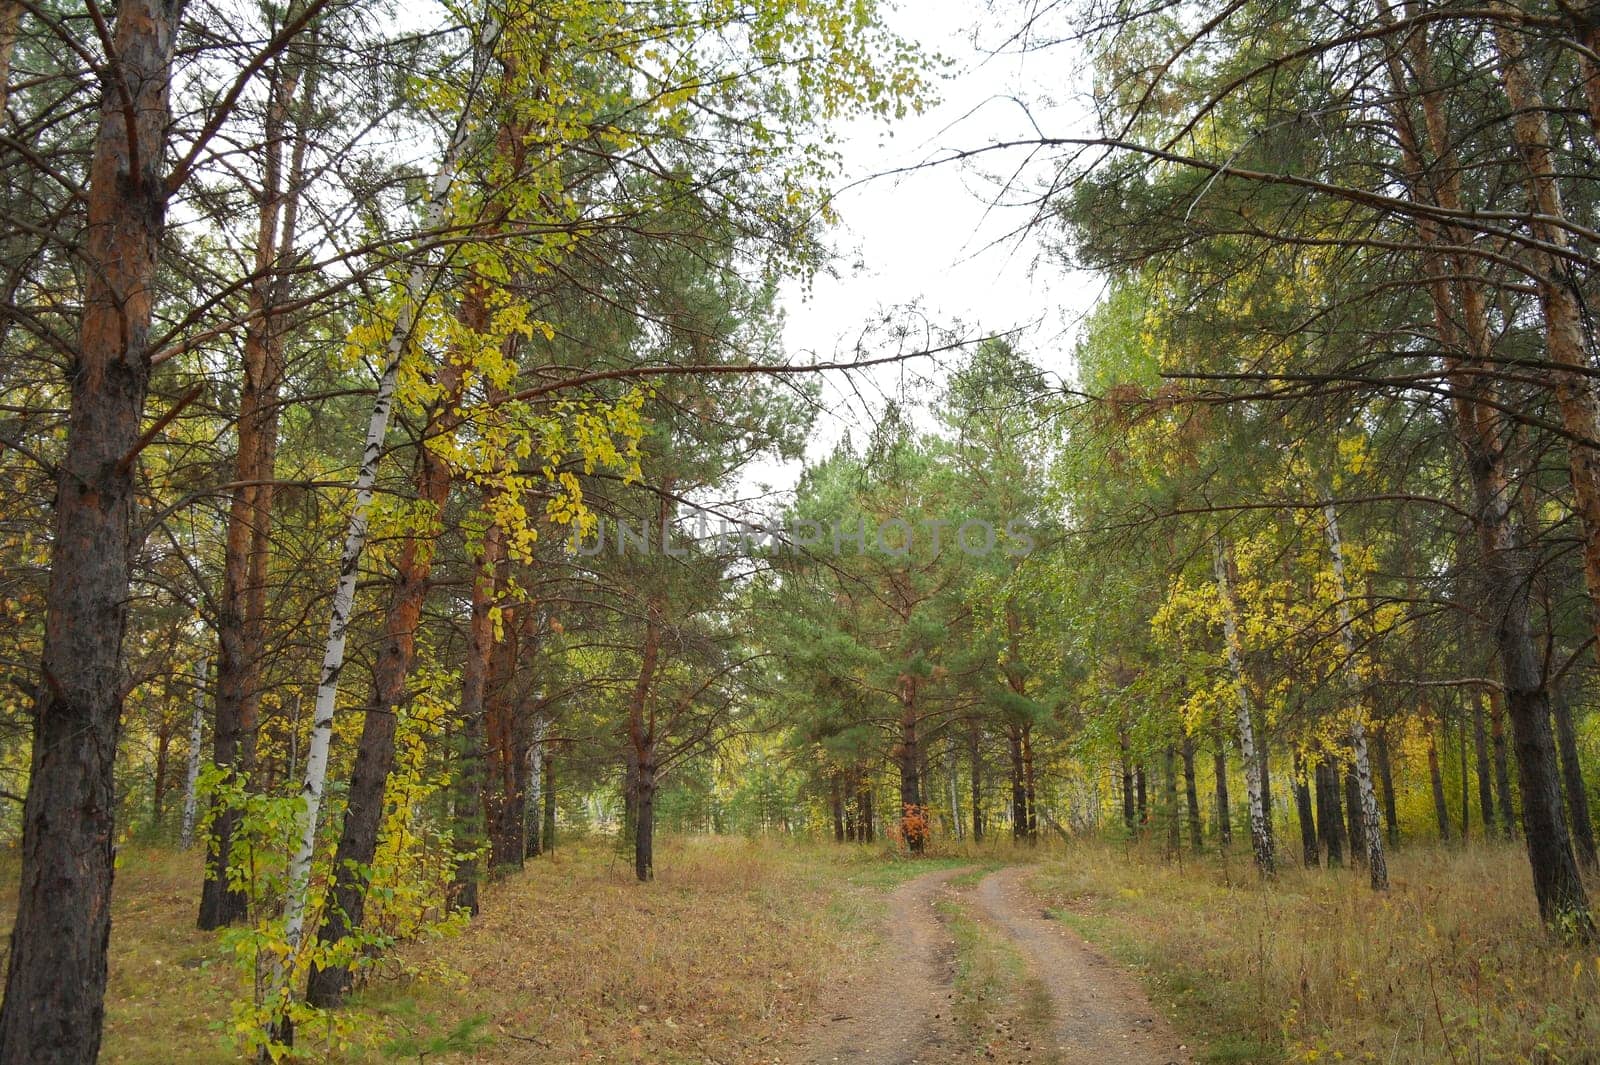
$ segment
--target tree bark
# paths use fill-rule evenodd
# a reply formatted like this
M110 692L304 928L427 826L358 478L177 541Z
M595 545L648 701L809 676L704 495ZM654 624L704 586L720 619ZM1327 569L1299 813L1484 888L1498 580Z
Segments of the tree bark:
M1178 808L1176 757L1175 745L1168 743L1163 754L1163 817L1166 823L1166 849L1168 857L1177 857L1181 846L1181 829Z
M1183 766L1189 830L1192 848L1195 853L1202 853L1204 849L1204 833L1196 780L1195 745L1193 738L1186 735L1182 747Z
M1446 235L1432 219L1418 218L1437 334L1442 348L1454 419L1472 487L1487 612L1491 616L1522 786L1522 819L1540 914L1547 925L1592 938L1595 928L1565 822L1556 770L1543 665L1532 636L1525 554L1510 518L1511 496L1504 446L1509 434L1491 391L1495 372L1488 312L1476 262L1454 250L1470 244L1470 236L1453 230ZM1439 90L1433 85L1426 28L1409 34L1413 70L1417 72L1428 142L1446 179L1433 184L1409 115L1397 105L1391 108L1412 197L1454 212L1462 209L1459 176ZM1397 100L1412 97L1399 56L1391 53L1387 65ZM1507 85L1508 95L1528 87L1515 47L1505 56L1507 80L1519 79L1519 87ZM1528 148L1529 128L1518 118L1513 129L1520 148ZM1556 280L1541 270L1541 299ZM1379 21L1393 25L1386 4L1382 4ZM1530 180L1536 182L1537 161L1529 160ZM1586 578L1591 539L1586 528ZM1578 438L1592 441L1591 431Z
M1484 695L1480 691L1472 696L1472 722L1481 816L1486 839L1494 833L1496 826L1494 786L1491 771L1484 710Z
M629 703L628 735L634 816L633 835L636 878L642 882L653 879L653 824L648 823L653 817L653 803L655 784L655 718L651 694L659 664L663 603L653 596L645 604L645 631L641 651L640 670ZM666 496L662 496L662 526L665 521Z
M1294 787L1297 815L1301 831L1303 863L1307 868L1316 868L1320 865L1318 841L1308 774L1302 753L1296 748L1293 757Z
M1530 252L1544 322L1547 358L1560 369L1543 370L1548 385L1554 393L1565 432L1574 505L1582 535L1583 570L1589 595L1591 630L1600 637L1600 449L1600 402L1589 377L1591 359L1585 345L1584 309L1579 282L1569 261L1559 254L1570 247L1547 113L1547 105L1535 82L1519 31L1503 20L1493 20L1493 33L1500 59L1502 85L1511 106L1510 133L1522 161L1533 236L1549 249ZM1512 10L1501 0L1491 0L1491 10L1508 13Z
M1242 648L1237 629L1237 604L1232 584L1231 546L1219 540L1214 546L1214 570L1223 606L1224 632L1227 657L1233 676L1237 695L1236 725L1244 761L1252 845L1256 866L1263 876L1271 877L1276 872L1270 823L1264 801L1262 768L1256 745L1248 688L1242 658Z
M128 610L138 452L150 375L149 335L160 247L169 193L161 168L170 119L168 95L181 2L177 0L125 0L119 4L87 184L87 219L81 246L82 308L77 346L70 368L69 418L57 485L40 680L36 695L29 788L23 808L20 882L0 1024L0 1062L46 1064L94 1062L100 1045L106 983L116 806L114 767L122 712L122 649Z
M179 841L182 849L187 850L193 845L198 809L198 784L204 721L205 696L208 685L209 673L207 660L202 657L196 666L192 716L190 726L183 807Z
M981 843L984 838L984 827L983 807L981 729L975 718L970 724L969 735L970 782L971 800L971 837L975 843Z
M1577 856L1585 868L1592 870L1597 866L1596 843L1586 788L1579 753L1574 718L1564 689L1558 687L1553 690L1552 713L1567 804Z
M1219 840L1223 848L1232 843L1231 813L1231 802L1228 785L1228 773L1226 751L1227 740L1223 731L1219 728L1216 738L1213 758L1214 764L1214 784Z
M1491 744L1493 751L1498 816L1502 837L1508 840L1513 838L1515 823L1509 762L1508 742L1504 729L1503 697L1499 688L1490 692L1490 716Z
M1339 774L1336 765L1323 756L1313 770L1316 788L1317 824L1320 849L1329 868L1335 868L1343 865L1344 822L1338 782Z
M1021 841L1026 838L1028 821L1021 725L1009 723L1007 730L1011 769L1011 798L1012 832L1014 840Z
M1400 829L1396 805L1396 798L1391 759L1389 750L1387 726L1377 729L1376 742L1376 750L1382 795L1383 811L1388 843L1391 848L1400 845Z
M1451 837L1450 815L1447 807L1436 742L1434 727L1430 721L1429 725L1427 754L1433 803L1435 808L1436 820L1441 841L1448 842Z
M920 753L918 690L917 678L909 673L900 679L899 690L901 712L899 738L896 754L900 777L901 826L909 852L919 855L925 851L926 833L919 769Z
M1351 770L1354 786L1354 801L1350 807L1352 823L1352 856L1364 853L1372 889L1386 891L1389 885L1382 835L1379 830L1379 815L1368 752L1365 719L1370 713L1355 662L1356 651L1352 629L1352 618L1346 588L1342 541L1335 506L1330 502L1324 506L1325 528L1334 574L1341 642L1344 655L1343 669L1347 688L1352 700L1348 729L1352 758ZM1359 819L1359 850L1356 824Z
M550 724L541 712L536 714L532 723L532 734L526 757L525 800L523 816L527 855L531 858L540 856L545 850L542 829L542 801L544 785L544 766L546 754L546 735Z
M306 135L304 115L312 108L311 88L301 106L289 175L285 175L284 150L300 80L298 63L284 63L267 88L263 173L257 213L257 234L243 342L243 377L237 419L237 455L224 546L222 588L217 610L217 686L213 760L249 786L255 771L275 470L281 404L279 398L284 371L283 328L278 307L288 295L286 269L292 256ZM214 815L198 921L201 929L215 929L247 917L245 893L229 888L227 870L241 811L221 808Z
M543 759L542 783L543 787L543 829L541 833L541 845L544 853L552 853L556 846L557 810L555 778L553 774L554 766L554 752L552 744L547 743Z
M397 721L415 651L415 639L429 585L434 532L431 528L414 530L405 537L396 560L394 580L374 665L372 699L366 707L348 787L346 806L318 937L319 945L329 948L363 925L368 884L365 870L370 869L376 854L385 806L386 785L394 765ZM451 478L449 467L425 442L444 420L437 416L426 419L416 461L415 484L418 501L430 515L438 515L448 495ZM339 1005L351 986L352 974L349 964L326 967L311 966L305 1001L324 1009ZM460 373L452 371L442 376L449 402L454 402Z

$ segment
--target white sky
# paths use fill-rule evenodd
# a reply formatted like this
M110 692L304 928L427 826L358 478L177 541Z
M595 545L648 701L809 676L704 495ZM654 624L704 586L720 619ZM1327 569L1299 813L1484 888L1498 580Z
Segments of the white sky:
M837 277L817 277L808 294L795 282L784 289L785 342L796 359L811 351L826 359L851 360L859 341L866 357L891 353L896 343L870 329L898 310L916 309L903 317L980 336L1026 326L1018 342L1034 361L1056 376L1070 373L1070 353L1079 321L1101 290L1097 277L1066 273L1038 238L1053 239L1054 233L1013 235L1033 214L1027 207L992 207L998 189L992 175L1022 164L1022 152L1008 152L865 181L841 191L834 205L842 220L832 238L842 254ZM948 78L938 85L939 103L927 113L892 124L858 122L848 127L842 150L846 183L1033 132L1027 114L1010 96L1027 100L1034 121L1048 133L1077 132L1088 114L1073 93L1079 78L1067 46L1029 55L987 56L972 40L981 23L985 42L1004 30L997 19L969 0L907 0L888 20L903 35L952 60ZM853 377L830 373L823 385L824 408L807 454L815 460L830 451L848 426L860 442L884 397L907 389L915 398L931 398L931 388L916 383L940 372L928 359L917 363ZM744 477L747 492L762 483L783 490L793 486L801 468L768 463Z

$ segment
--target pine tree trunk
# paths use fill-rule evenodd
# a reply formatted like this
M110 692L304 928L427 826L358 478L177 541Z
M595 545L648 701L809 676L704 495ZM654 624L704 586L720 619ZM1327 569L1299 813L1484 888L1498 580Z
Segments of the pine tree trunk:
M919 735L920 715L917 699L917 678L907 674L899 681L901 710L899 740L896 751L900 780L901 826L909 851L913 854L923 854L926 840L922 810L923 806L919 773L920 753L920 739Z
M1027 802L1024 769L1021 726L1015 724L1007 725L1007 731L1011 768L1011 802L1012 832L1014 840L1021 841L1027 836Z
M1485 838L1491 837L1496 826L1494 787L1491 771L1484 710L1484 696L1480 691L1472 695L1472 718L1480 807Z
M1338 772L1336 766L1325 757L1317 762L1313 772L1316 788L1317 824L1320 849L1329 869L1343 866L1344 838L1344 825L1338 783Z
M1264 799L1262 767L1256 744L1248 687L1243 666L1241 645L1237 630L1237 606L1231 581L1232 573L1231 547L1218 540L1214 550L1214 570L1223 605L1224 631L1226 651L1237 695L1236 726L1244 761L1252 845L1256 866L1263 876L1272 877L1275 872L1272 836Z
M1129 741L1126 729L1120 729L1119 734L1121 782L1121 792L1124 826L1130 837L1137 833L1137 819L1134 793L1133 770L1130 755Z
M643 882L653 878L653 826L645 823L653 814L655 719L651 695L659 663L663 604L653 596L645 604L645 632L641 651L640 670L629 702L628 749L630 782L627 788L631 799L633 821L631 827L634 844L636 877ZM652 804L648 812L644 806L647 787ZM664 527L666 501L663 495L661 522Z
M504 557L503 534L493 523L485 530L474 568L466 656L463 663L461 700L459 711L459 759L453 785L454 847L458 855L452 887L455 907L475 916L479 913L480 864L475 854L484 848L486 831L485 785L486 719L491 662L495 647L494 612L500 584L500 566Z
M1389 749L1387 727L1378 728L1376 739L1376 751L1382 795L1383 811L1388 844L1392 848L1398 846L1400 841L1400 830L1396 805L1396 798L1391 759Z
M835 773L830 776L830 794L829 799L833 825L834 838L836 843L845 843L845 832L843 804L839 774Z
M1166 849L1168 857L1177 857L1181 846L1181 829L1178 808L1176 757L1175 745L1168 744L1163 753L1163 817L1166 823Z
M1022 744L1027 823L1027 839L1030 844L1038 842L1039 816L1037 805L1035 766L1031 736L1032 732L1032 723L1023 725L1022 736Z
M947 786L950 810L951 833L959 841L964 839L964 820L960 809L959 794L957 747L954 734L950 732L947 736L946 765Z
M1189 832L1193 851L1198 854L1204 851L1204 832L1196 781L1195 744L1192 737L1186 735L1182 747L1182 753Z
M1597 865L1596 842L1578 748L1575 724L1570 705L1564 690L1558 687L1553 690L1552 711L1567 804L1577 856L1585 868L1593 870Z
M1302 837L1303 864L1309 868L1319 867L1319 849L1308 775L1301 752L1297 747L1293 755L1294 788L1297 814Z
M1593 631L1600 636L1600 402L1590 378L1590 353L1586 351L1583 297L1573 266L1560 254L1570 246L1558 175L1553 157L1547 105L1535 82L1522 37L1510 23L1495 20L1492 29L1500 59L1502 85L1511 106L1510 130L1523 166L1532 234L1546 248L1530 251L1544 321L1547 359L1561 369L1545 369L1546 382L1554 393L1565 432L1573 500L1582 536L1582 557ZM1490 9L1510 14L1512 10L1501 0L1492 0Z
M216 618L218 669L214 737L214 762L253 789L260 713L261 675L275 490L274 483L281 406L279 399L284 372L283 325L278 307L288 295L286 268L292 258L306 136L304 117L314 101L304 99L294 136L289 173L285 175L284 154L300 84L300 63L284 62L267 87L263 173L258 202L256 241L243 341L243 376L237 419L237 452L224 549L222 583ZM225 808L215 812L198 922L201 929L213 929L241 921L248 915L245 894L228 887L227 867L241 811Z
M1136 819L1139 830L1142 833L1149 820L1147 786L1145 772L1143 764L1135 765L1134 774L1136 805Z
M78 250L84 287L78 341L69 370L70 398L64 450L58 473L40 683L37 690L29 786L23 809L19 898L12 931L4 1002L0 1009L0 1061L41 1065L93 1062L98 1054L104 1012L116 806L114 769L122 710L122 649L128 609L138 454L150 375L149 331L169 189L161 171L170 118L168 94L181 1L123 0L117 7L113 46L117 61L107 69L87 185L86 224Z
M1492 393L1496 359L1478 264L1455 251L1471 238L1424 217L1417 220L1437 333L1444 350L1454 418L1472 488L1487 614L1495 620L1495 639L1522 787L1521 816L1541 919L1581 937L1592 937L1594 926L1562 809L1549 717L1549 698L1531 626L1525 552L1510 519L1511 492L1504 451L1505 425ZM1446 179L1432 182L1408 113L1400 107L1391 108L1413 199L1454 212L1462 210L1459 175L1443 105L1433 84L1426 29L1410 34L1411 67L1422 84L1421 98L1428 142ZM1519 110L1512 129L1529 171L1531 200L1539 201L1540 168L1537 126L1543 121L1541 112ZM1508 97L1526 100L1532 88L1509 28L1496 24ZM1587 390L1572 387L1584 375L1564 373L1557 389L1564 422ZM1595 457L1590 447L1569 448L1578 492L1594 482L1585 469ZM1538 278L1550 325L1550 297L1562 300L1563 280L1544 270ZM1397 100L1412 96L1399 56L1389 56L1388 67ZM1568 358L1571 339L1563 325L1550 359L1560 362ZM1585 574L1589 579L1596 540L1585 522ZM1380 6L1380 22L1394 25L1386 4ZM1576 441L1593 440L1593 428L1586 428Z
M22 3L18 0L0 0L0 115L4 115L9 101L9 79L12 61L20 31L20 24L22 13Z
M1503 697L1500 688L1490 691L1490 720L1491 742L1494 758L1494 768L1498 818L1503 839L1513 839L1515 822L1509 760L1508 742L1504 729Z
M1359 866L1369 861L1371 853L1368 838L1368 826L1362 816L1362 805L1357 776L1353 768L1347 768L1344 777L1344 796L1347 821L1347 835L1350 845L1349 849L1353 864ZM1383 888L1387 888L1386 871Z
M982 782L982 763L981 730L975 719L969 728L969 743L972 838L975 843L981 843L984 838L984 820Z

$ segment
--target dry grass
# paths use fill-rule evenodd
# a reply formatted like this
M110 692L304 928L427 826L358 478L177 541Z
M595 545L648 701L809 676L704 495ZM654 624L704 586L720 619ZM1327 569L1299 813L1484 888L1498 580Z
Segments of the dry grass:
M668 840L659 849L657 882L641 886L609 846L571 845L486 890L483 915L455 938L408 943L379 966L347 1012L364 1046L353 1053L327 1054L319 1031L301 1031L302 1061L715 1062L770 1060L827 981L852 981L870 961L885 890L902 879L945 863L893 861L881 850L716 839ZM231 1002L249 989L214 935L193 928L201 868L199 852L179 853L131 844L121 847L115 893L103 1062L131 1065L238 1062L223 1033ZM14 863L0 869L0 883L15 884ZM6 887L3 906L14 905L14 887Z
M847 980L865 964L879 892L858 882L877 882L884 875L867 856L834 848L768 845L735 840L688 840L669 843L658 860L657 880L648 886L634 883L628 864L597 848L562 852L488 891L483 915L457 940L405 949L398 959L455 975L419 982L409 977L387 987L381 972L359 1007L410 1024L409 1015L433 1016L436 1029L480 1013L493 1040L470 1058L486 1062L566 1062L589 1061L716 1062L761 1060L792 1031L827 980Z
M1362 1061L1407 1063L1600 1062L1600 960L1595 950L1564 947L1547 937L1536 920L1525 853L1516 846L1477 846L1465 851L1413 847L1391 856L1392 892L1380 897L1367 889L1363 873L1288 870L1269 888L1258 885L1243 854L1227 865L1190 862L1181 868L1121 847L1088 843L1042 866L1032 885L1087 936L1139 968L1180 1031L1197 1037L1205 1050L1200 1060L1217 1062Z

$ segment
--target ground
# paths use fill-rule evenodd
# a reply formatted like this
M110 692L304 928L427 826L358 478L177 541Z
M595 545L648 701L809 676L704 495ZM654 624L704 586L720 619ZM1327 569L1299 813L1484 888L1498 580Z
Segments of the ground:
M1086 843L1049 851L968 851L914 862L855 846L699 839L667 842L654 885L634 884L628 864L608 844L573 845L490 887L482 916L458 936L408 943L377 967L335 1031L301 1031L305 1061L607 1062L952 1065L964 1062L1118 1065L1314 1061L1592 1063L1600 1037L1600 959L1593 949L1552 942L1531 914L1525 857L1514 845L1455 851L1419 848L1394 855L1394 891L1374 897L1359 873L1289 870L1264 889L1240 858L1170 861L1138 848ZM104 1061L135 1064L240 1061L225 1039L231 1000L247 987L214 936L192 928L199 856L131 845L122 849L116 891Z

